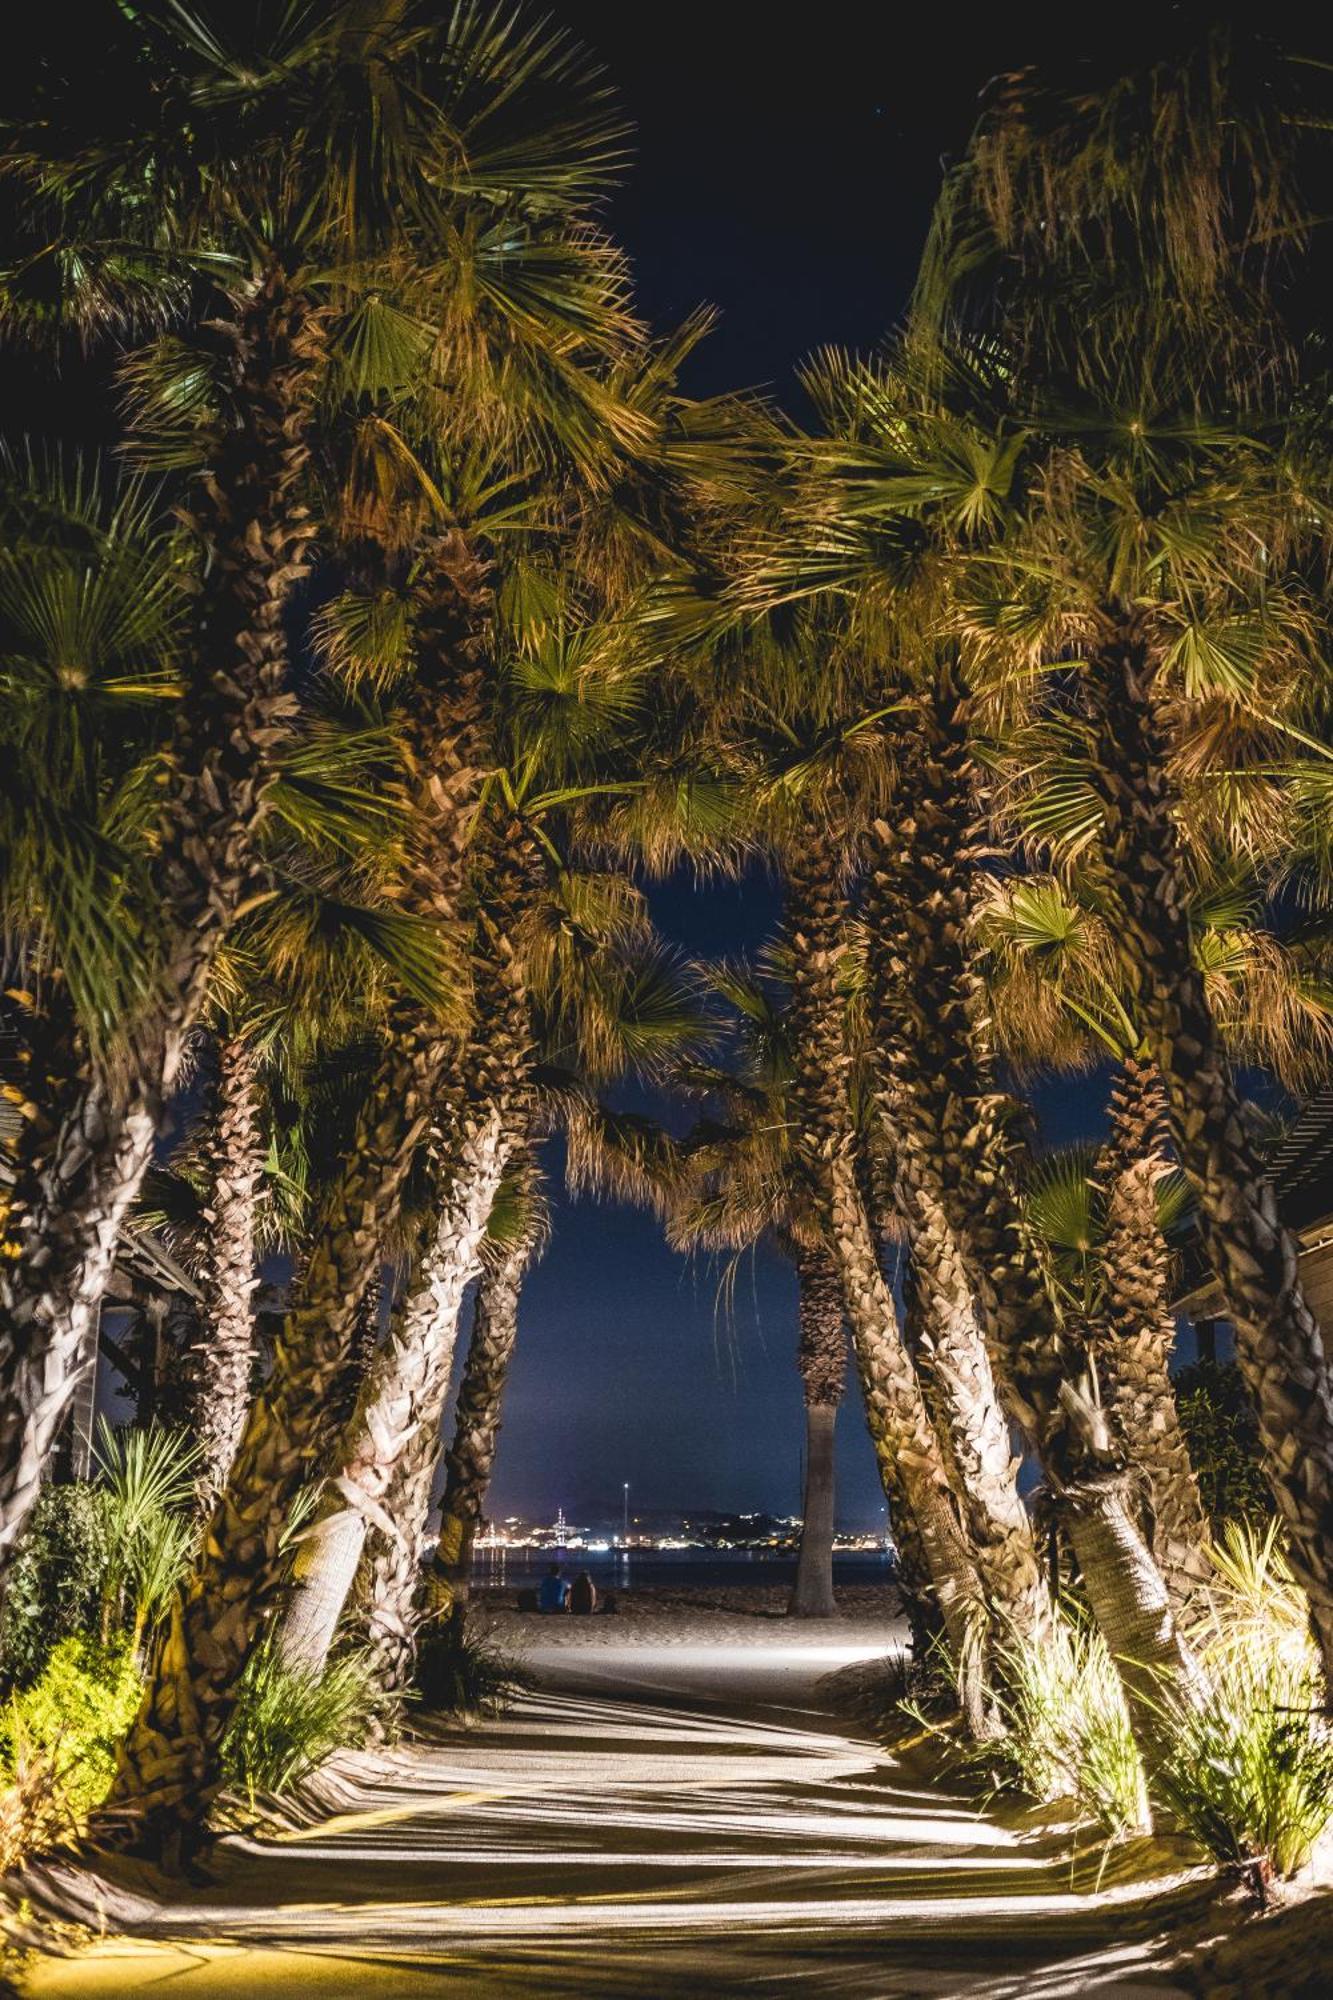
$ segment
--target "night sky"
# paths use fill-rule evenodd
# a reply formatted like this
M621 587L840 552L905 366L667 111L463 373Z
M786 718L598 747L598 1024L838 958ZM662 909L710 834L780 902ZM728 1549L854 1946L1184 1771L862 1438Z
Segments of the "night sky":
M636 165L609 218L635 265L641 309L663 329L706 300L721 312L720 327L692 361L687 386L698 394L760 386L797 408L794 365L823 342L872 347L905 305L944 156L965 143L979 92L992 75L1032 60L1115 59L1161 33L1166 8L1117 7L1113 26L1075 10L1054 34L1045 8L936 9L828 1L780 26L779 10L725 0L642 7L601 0L560 0L549 10L602 55L637 126ZM731 1320L717 1312L718 1261L673 1256L653 1221L621 1206L564 1199L553 1146L554 1233L544 1261L527 1283L490 1512L618 1512L622 1479L646 1508L798 1509L803 1409L795 1364L796 1288L784 1261L762 1250L740 1270ZM781 914L775 885L763 876L725 889L673 883L652 893L662 930L692 951L734 953L762 943ZM870 1527L883 1518L878 1476L854 1389L839 1421L839 1520ZM1097 1130L1107 1079L1038 1082L1033 1092L1043 1136L1055 1143Z

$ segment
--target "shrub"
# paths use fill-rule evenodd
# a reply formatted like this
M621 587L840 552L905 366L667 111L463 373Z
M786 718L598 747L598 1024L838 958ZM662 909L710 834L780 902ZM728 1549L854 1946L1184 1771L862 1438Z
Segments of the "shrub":
M107 1624L129 1623L136 1642L165 1609L190 1560L197 1532L195 1476L200 1458L199 1450L178 1434L158 1427L114 1429L102 1420L97 1449L108 1529L108 1556L103 1596Z
M1180 1418L1205 1509L1218 1535L1230 1520L1262 1523L1273 1516L1273 1499L1261 1466L1257 1419L1237 1365L1202 1361L1180 1372L1175 1385Z
M104 1644L84 1634L61 1639L38 1680L26 1691L14 1694L0 1716L0 1767L7 1784L0 1802L0 1842L8 1856L3 1865L10 1868L32 1848L75 1833L86 1816L107 1794L115 1771L115 1746L135 1715L141 1691L141 1676L131 1645L123 1638Z
M1232 1523L1212 1557L1216 1574L1206 1616L1193 1636L1209 1673L1212 1697L1200 1711L1172 1711L1172 1751L1152 1777L1153 1794L1193 1838L1219 1862L1240 1868L1262 1899L1267 1879L1297 1873L1333 1816L1333 1733L1322 1711L1322 1680L1302 1596L1282 1555L1275 1522L1262 1531Z
M10 1576L0 1631L0 1675L7 1686L28 1687L39 1677L61 1639L97 1626L99 1602L109 1561L110 1529L104 1493L84 1483L46 1487L40 1492L16 1553Z
M104 1638L127 1626L136 1640L164 1608L189 1561L196 1533L194 1476L199 1452L177 1435L158 1428L114 1430L102 1422L98 1443L99 1480L45 1488L39 1496L15 1557L0 1632L0 1677L7 1686L28 1687L38 1679L60 1640L78 1633L97 1632Z
M317 1672L286 1667L271 1642L254 1651L239 1685L238 1699L221 1753L226 1781L246 1791L252 1806L260 1794L278 1796L290 1790L337 1749L358 1747L394 1707L375 1683L370 1662L361 1654L346 1652Z
M1147 1823L1147 1802L1141 1763L1135 1746L1117 1674L1101 1635L1081 1613L1067 1607L1059 1613L1050 1643L1043 1647L1010 1647L1000 1657L1005 1686L998 1705L1005 1735L986 1749L999 1782L1042 1802L1063 1798L1076 1802L1084 1819L1113 1840L1143 1829Z
M417 1652L416 1685L423 1707L433 1712L465 1714L497 1714L509 1706L525 1683L517 1662L501 1650L488 1633L472 1633L452 1622L446 1627L423 1632Z

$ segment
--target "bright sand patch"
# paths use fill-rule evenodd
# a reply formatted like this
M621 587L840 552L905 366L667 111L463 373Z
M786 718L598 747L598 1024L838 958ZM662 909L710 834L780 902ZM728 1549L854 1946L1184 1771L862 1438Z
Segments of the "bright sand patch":
M64 1877L59 1887L126 1934L33 1970L27 1990L42 2000L157 1992L199 2000L264 1993L401 2000L424 1994L698 1995L808 1991L824 1996L1158 1994L1182 1991L1152 1972L1158 1935L1189 1883L1162 1879L1160 1856L1123 1856L1097 1892L1095 1856L1073 1871L1064 1830L989 1814L928 1771L885 1757L868 1730L832 1709L826 1675L854 1675L902 1642L881 1590L837 1620L804 1627L771 1615L778 1606L730 1589L725 1592L644 1592L616 1618L540 1619L503 1611L492 1619L501 1644L518 1646L537 1685L509 1716L380 1758L344 1757L326 1788L329 1817L274 1839L224 1841L207 1888L191 1889L118 1870L116 1882Z

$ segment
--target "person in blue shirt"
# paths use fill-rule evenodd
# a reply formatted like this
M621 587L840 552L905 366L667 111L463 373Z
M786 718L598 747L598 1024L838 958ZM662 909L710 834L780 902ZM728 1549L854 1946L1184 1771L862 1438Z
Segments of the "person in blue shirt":
M566 1611L569 1586L563 1578L559 1564L553 1563L538 1587L538 1609L542 1614Z

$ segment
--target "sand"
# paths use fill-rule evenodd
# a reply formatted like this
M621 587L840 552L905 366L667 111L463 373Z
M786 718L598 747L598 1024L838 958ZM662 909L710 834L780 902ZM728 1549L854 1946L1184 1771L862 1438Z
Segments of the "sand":
M150 1990L198 2000L267 1993L297 1996L542 1995L813 1994L872 2000L897 1995L1053 1996L1088 1992L1165 1996L1187 1991L1163 1971L1167 1934L1208 1892L1202 1875L1147 1844L1116 1855L1099 1887L1096 1855L1078 1855L1059 1816L988 1812L921 1748L890 1757L848 1695L869 1676L893 1674L904 1636L884 1589L848 1594L839 1619L804 1626L781 1618L773 1594L659 1588L635 1593L617 1618L572 1619L489 1613L498 1641L520 1653L532 1684L510 1714L381 1756L344 1756L326 1776L314 1822L265 1839L231 1837L218 1848L206 1886L171 1885L121 1864L113 1879L53 1870L34 1885L118 1933L66 1960L35 1963L26 1979L33 2000L102 1999Z

